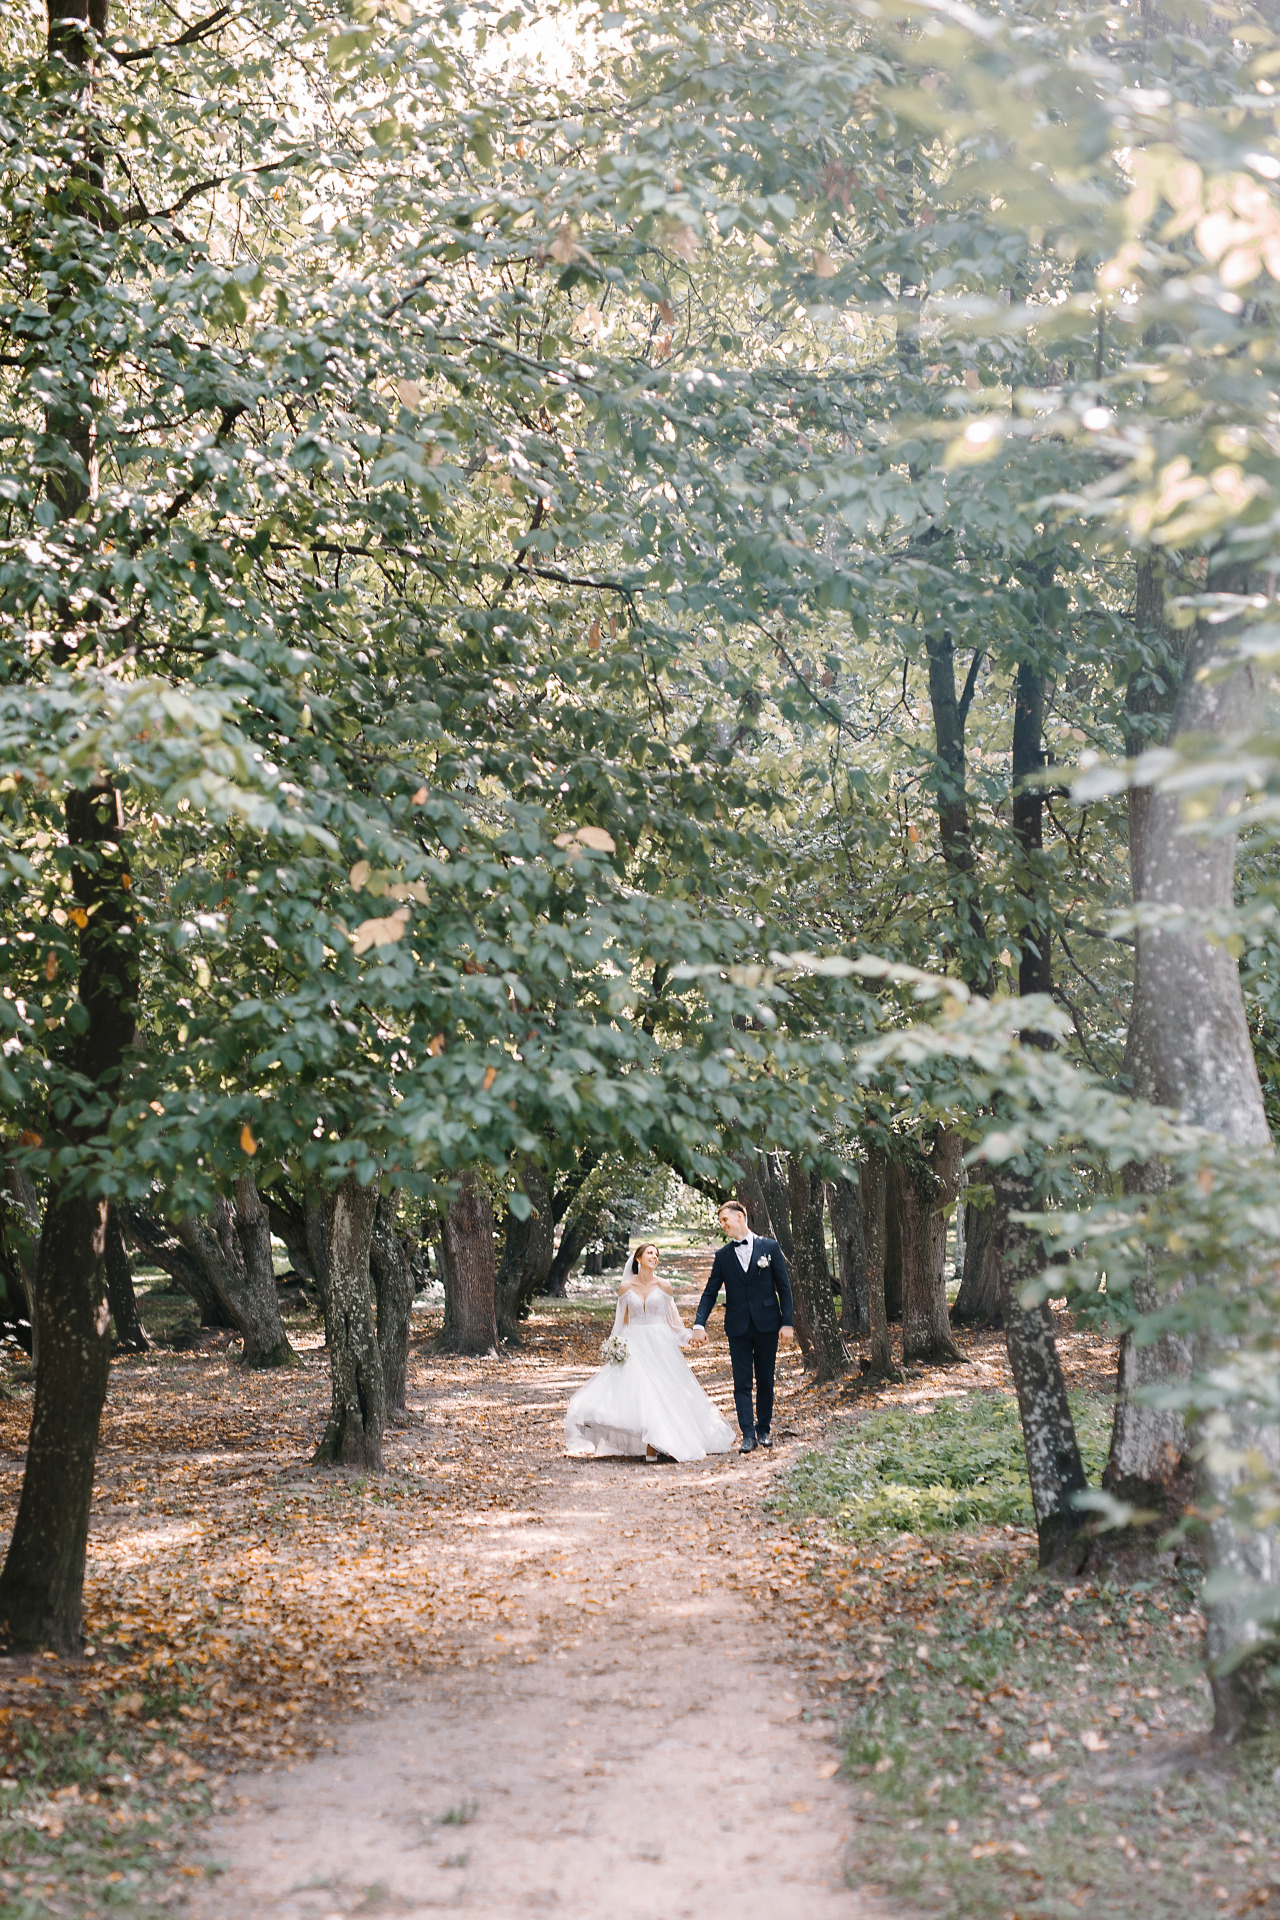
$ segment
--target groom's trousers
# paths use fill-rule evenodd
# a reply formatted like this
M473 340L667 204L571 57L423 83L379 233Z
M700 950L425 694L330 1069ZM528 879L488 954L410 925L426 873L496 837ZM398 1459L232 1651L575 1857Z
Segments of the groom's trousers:
M779 1335L777 1330L765 1332L753 1327L742 1335L728 1335L737 1418L744 1437L770 1431L773 1411L775 1370ZM755 1388L755 1407L753 1415L753 1375Z

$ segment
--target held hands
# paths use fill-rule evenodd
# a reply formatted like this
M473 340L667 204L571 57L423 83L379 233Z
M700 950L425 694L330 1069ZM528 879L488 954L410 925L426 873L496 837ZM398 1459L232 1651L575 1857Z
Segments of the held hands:
M700 1324L695 1324L691 1330L690 1335L690 1344L700 1344L705 1343L707 1336L705 1327Z
M789 1345L794 1339L794 1328L790 1326L785 1326L780 1329L779 1337L780 1341L783 1345Z

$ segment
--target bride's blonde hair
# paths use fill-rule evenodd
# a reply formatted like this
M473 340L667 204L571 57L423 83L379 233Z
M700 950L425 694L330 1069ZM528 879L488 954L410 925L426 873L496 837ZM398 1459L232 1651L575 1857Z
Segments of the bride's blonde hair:
M632 1251L623 1272L626 1277L639 1277L639 1257L642 1252L651 1248L655 1253L655 1257L660 1253L656 1243L647 1242L638 1244Z

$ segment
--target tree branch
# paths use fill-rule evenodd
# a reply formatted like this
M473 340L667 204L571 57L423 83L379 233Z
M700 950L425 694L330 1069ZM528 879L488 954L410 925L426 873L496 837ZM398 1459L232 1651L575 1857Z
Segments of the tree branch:
M233 9L229 3L218 8L210 15L194 23L175 39L147 47L124 52L113 52L113 59L122 66L153 58L164 52L196 44L232 13Z
M961 726L963 727L975 693L977 675L985 650L979 646L975 651L966 678L963 690L958 705L958 710Z

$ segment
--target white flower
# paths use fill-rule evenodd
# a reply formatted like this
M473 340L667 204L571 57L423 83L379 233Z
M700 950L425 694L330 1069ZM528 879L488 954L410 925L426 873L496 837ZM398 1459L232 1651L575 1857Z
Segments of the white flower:
M619 1336L611 1335L601 1344L601 1356L606 1363L619 1365L625 1363L630 1355L627 1342Z

